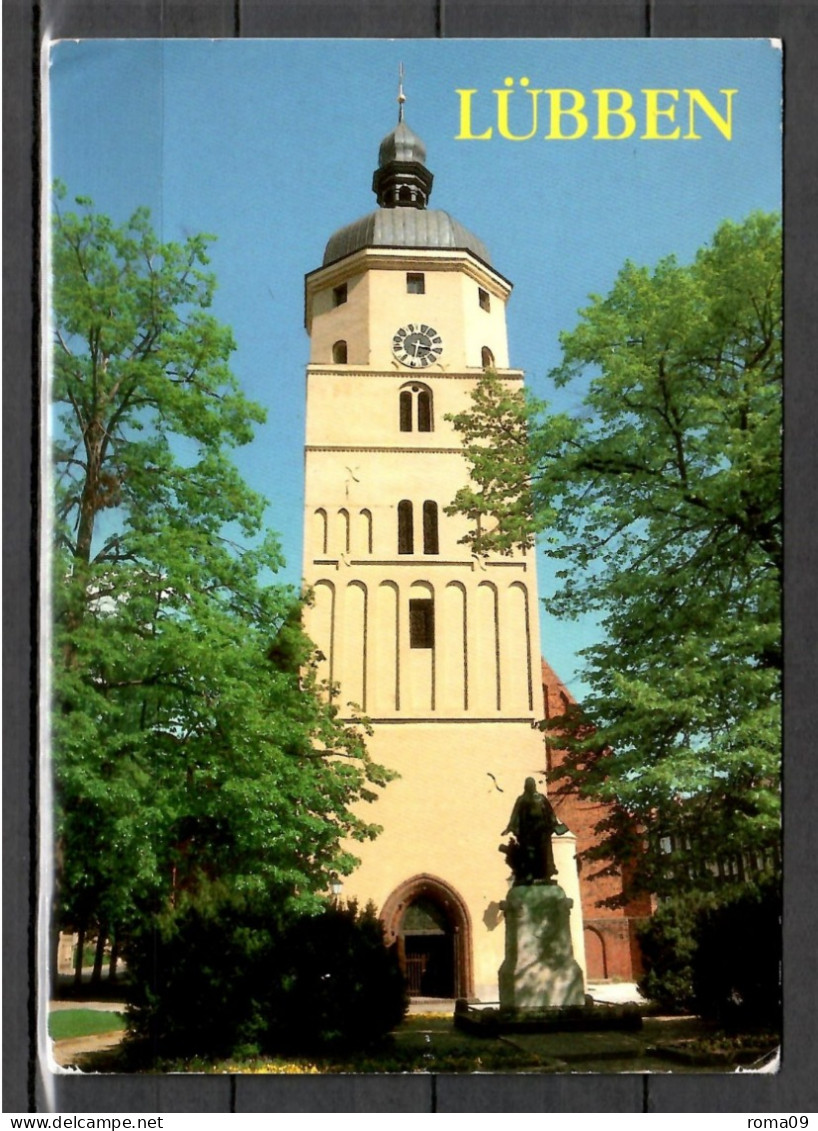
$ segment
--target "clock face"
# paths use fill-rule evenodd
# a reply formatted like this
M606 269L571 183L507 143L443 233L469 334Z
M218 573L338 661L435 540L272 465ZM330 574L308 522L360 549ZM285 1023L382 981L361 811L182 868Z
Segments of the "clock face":
M400 328L393 334L392 347L394 355L401 364L414 368L422 368L438 360L442 352L443 346L442 338L435 329L427 324L410 323Z

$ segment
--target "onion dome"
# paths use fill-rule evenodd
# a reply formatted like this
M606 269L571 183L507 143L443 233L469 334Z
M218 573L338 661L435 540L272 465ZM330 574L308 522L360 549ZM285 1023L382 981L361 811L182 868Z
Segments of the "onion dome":
M433 176L425 166L426 154L425 146L401 118L396 128L380 143L378 167L373 175L372 187L379 205L384 208L406 208L425 209L431 192Z
M426 157L426 147L422 140L412 131L401 117L396 128L384 138L380 145L378 163L381 170L393 162L414 163L425 165Z
M399 118L397 126L380 144L377 168L373 175L372 188L376 195L379 209L336 231L327 242L323 260L325 266L366 247L375 247L468 250L490 266L489 254L483 242L445 211L427 209L434 176L426 166L426 146L404 121L403 110L404 96L401 82L398 98Z

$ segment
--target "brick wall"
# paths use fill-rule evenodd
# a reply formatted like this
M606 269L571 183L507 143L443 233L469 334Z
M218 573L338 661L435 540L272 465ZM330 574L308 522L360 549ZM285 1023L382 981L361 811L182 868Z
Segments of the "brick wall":
M631 900L621 907L611 908L600 904L603 900L621 895L623 891L622 868L615 868L611 875L598 875L610 862L606 860L589 862L583 858L584 851L602 841L594 827L610 812L610 805L580 798L575 791L560 795L558 791L561 781L560 768L566 753L559 749L552 737L549 741L548 772L549 797L559 818L576 835L586 954L587 977L592 981L604 979L635 981L642 973L641 957L636 937L637 926L652 912L649 897ZM567 707L576 701L547 662L542 660L542 677L545 717L552 718L564 714Z

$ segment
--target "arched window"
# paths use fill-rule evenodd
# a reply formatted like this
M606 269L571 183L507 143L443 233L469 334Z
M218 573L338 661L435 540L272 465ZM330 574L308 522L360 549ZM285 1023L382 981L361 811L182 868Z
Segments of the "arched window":
M493 353L488 347L484 346L481 351L481 363L483 368L486 369L493 368L495 363Z
M421 389L417 397L417 406L418 432L432 432L431 398L431 393L426 389Z
M398 554L412 554L414 550L413 521L413 507L411 502L403 499L398 505Z
M332 347L332 359L334 364L347 364L347 344L345 340L337 340Z
M412 432L413 404L412 393L408 390L401 390L399 401L400 419L400 431L405 432Z
M424 554L439 554L438 526L438 508L436 502L426 500L423 505L423 538Z
M415 430L419 432L430 432L434 430L433 421L433 405L432 392L427 386L416 383L402 387L399 396L399 426L401 432L410 432Z

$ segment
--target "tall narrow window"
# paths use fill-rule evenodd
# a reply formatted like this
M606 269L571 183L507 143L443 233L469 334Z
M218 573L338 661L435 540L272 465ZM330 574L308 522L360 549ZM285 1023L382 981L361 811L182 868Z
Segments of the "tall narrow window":
M492 352L488 347L484 346L481 350L481 364L484 369L490 369L494 367L494 357Z
M478 296L480 308L486 311L490 311L490 296L489 292L482 288L478 288Z
M427 389L422 389L418 393L417 398L418 432L432 432L431 394Z
M413 507L411 502L403 499L398 505L398 554L412 554L414 550L413 523Z
M436 502L426 500L423 505L423 536L424 554L439 554L438 528L438 508Z
M399 402L400 416L400 431L405 432L412 432L412 427L413 406L412 399L412 393L408 390L403 390L400 394Z
M427 598L409 600L409 614L410 648L430 648L434 647L435 628L433 599Z
M347 344L345 340L338 340L333 344L332 353L333 363L338 364L347 364Z
M333 288L333 305L337 307L347 302L348 293L347 290L347 284L343 283Z
M425 294L425 275L422 273L407 273L406 279L407 287L407 293L414 294Z

